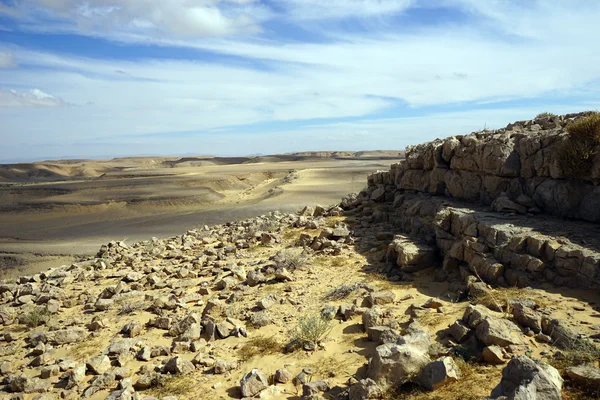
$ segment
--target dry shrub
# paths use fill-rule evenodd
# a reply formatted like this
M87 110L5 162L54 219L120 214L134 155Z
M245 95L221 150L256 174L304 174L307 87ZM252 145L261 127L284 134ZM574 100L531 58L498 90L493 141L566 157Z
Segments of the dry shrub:
M319 344L332 330L331 321L323 318L320 313L314 313L308 314L299 317L297 326L291 333L291 341L288 345L288 349L293 350L291 349L301 348L308 344L315 346Z
M51 315L46 308L40 307L36 307L24 316L22 322L30 328L35 328L39 326L44 325L49 321Z
M558 161L559 166L566 175L578 178L584 178L590 171L593 165L594 159L599 152L600 138L600 113L596 112L572 122L567 128L569 135L563 144L560 150Z
M283 350L282 344L276 339L273 337L262 336L258 336L249 339L242 347L238 349L238 354L239 358L245 361L250 359L258 355L263 355L274 354L282 352Z
M156 383L156 387L152 388L149 393L156 397L160 398L168 396L176 396L181 399L193 399L198 398L193 394L197 388L198 383L188 375L159 375Z
M534 118L537 119L551 119L557 117L557 115L553 113L549 112L541 112Z
M508 288L496 288L488 291L485 295L475 298L474 301L477 304L482 305L490 309L495 311L509 313L511 312L510 305L511 300L525 299L532 300L535 302L538 308L544 308L552 303L548 300L536 294L535 291L514 287L510 287Z
M291 271L298 269L302 269L306 265L308 261L308 257L302 250L296 249L286 249L279 252L275 257L278 266L283 267Z
M560 372L562 377L569 383L569 390L566 398L570 400L588 400L600 398L600 387L594 386L586 386L574 381L570 380L566 372L566 368L588 364L593 366L600 362L600 347L588 340L584 339L576 339L568 345L566 350L556 353L550 360L550 364L556 368Z

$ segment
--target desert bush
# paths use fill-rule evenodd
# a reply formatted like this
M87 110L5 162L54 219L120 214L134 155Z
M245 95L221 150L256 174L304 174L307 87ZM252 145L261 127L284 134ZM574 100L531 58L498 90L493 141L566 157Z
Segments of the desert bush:
M585 117L577 119L568 125L566 129L571 138L575 138L594 145L600 144L600 112L594 112Z
M292 334L292 343L294 343L294 347L304 347L307 345L317 346L330 332L332 328L331 325L331 321L324 319L320 313L314 313L312 314L307 314L302 316L298 319L298 323Z
M538 114L535 119L548 119L555 118L556 116L556 114L549 112L542 112Z
M27 325L28 327L33 328L46 324L50 318L50 313L44 308L40 307L36 307L24 316L23 323Z
M582 178L586 176L592 168L595 156L598 154L600 142L600 113L593 113L585 117L581 118L573 122L567 126L568 137L563 143L559 153L558 162L559 166L566 175L578 178Z
M550 363L560 371L562 371L569 367L585 364L593 364L600 361L600 347L591 341L584 339L575 339L570 343L568 344L564 350L555 354Z
M340 285L323 297L324 300L339 300L343 299L347 297L355 291L360 288L366 288L369 286L364 282L358 282L348 285Z
M175 375L157 374L156 378L152 382L154 387L148 392L159 398L169 396L189 396L193 394L197 388L197 382L189 376ZM185 397L189 399L193 397Z
M245 361L249 359L258 355L262 355L275 354L280 352L283 350L282 345L278 340L273 337L261 336L257 336L249 339L248 342L238 349L238 354L239 358Z
M142 304L137 304L128 302L124 302L126 303L121 304L120 309L118 313L118 315L127 315L135 312L143 308Z
M591 341L584 339L574 339L565 350L555 353L553 357L549 361L551 365L555 367L568 382L570 387L570 399L577 400L600 399L600 388L595 385L588 386L575 381L571 381L566 373L566 369L584 364L594 365L600 361L600 347Z
M286 268L290 270L294 270L303 268L307 264L308 258L303 252L296 249L286 249L281 251L275 256L278 266Z

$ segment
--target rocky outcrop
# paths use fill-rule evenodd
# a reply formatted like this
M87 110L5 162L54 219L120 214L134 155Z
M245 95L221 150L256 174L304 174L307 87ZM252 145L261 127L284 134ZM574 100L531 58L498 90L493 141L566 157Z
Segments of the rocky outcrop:
M452 137L406 148L406 161L393 166L389 172L379 172L369 178L371 200L382 201L386 198L381 189L385 187L429 193L491 205L495 203L496 208L522 213L541 213L600 222L600 208L596 207L600 199L600 156L596 156L594 167L581 179L575 179L561 170L559 163L561 147L568 136L565 127L574 120L590 113L580 113L551 118L516 122L503 129L478 132L468 135Z

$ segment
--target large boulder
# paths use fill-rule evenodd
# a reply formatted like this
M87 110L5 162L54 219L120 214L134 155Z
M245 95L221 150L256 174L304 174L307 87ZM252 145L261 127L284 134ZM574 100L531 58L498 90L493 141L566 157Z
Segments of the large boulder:
M191 362L181 358L182 357L173 357L166 362L163 368L163 373L169 373L175 375L185 375L190 373L195 370L195 366Z
M258 369L253 369L243 377L240 382L240 386L242 393L242 397L253 397L268 387L268 381L266 376Z
M460 376L459 368L451 357L443 357L428 364L422 369L417 377L417 383L425 388L429 390L436 390L450 383L458 380Z
M483 342L486 346L495 345L505 347L514 344L521 344L522 342L513 332L518 332L510 321L493 317L488 317L476 327L476 337Z
M408 343L399 344L395 343L387 343L377 347L374 355L369 361L367 374L369 378L373 380L383 387L397 386L405 383L409 381L419 373L423 367L427 365L430 361L428 350L428 343L424 340L418 340L419 335L409 337Z
M504 369L502 373L502 378L500 383L492 392L491 397L494 398L505 396L510 399L519 400L533 400L537 399L552 400L561 400L561 393L563 384L563 380L557 370L553 367L541 361L535 361L526 356L520 356L512 359Z
M600 369L594 367L590 365L581 365L579 366L571 367L566 370L568 377L572 380L584 386L592 388L600 388Z
M349 400L371 400L380 399L384 397L384 392L380 386L378 386L376 382L371 379L367 378L359 381L353 385L349 389Z

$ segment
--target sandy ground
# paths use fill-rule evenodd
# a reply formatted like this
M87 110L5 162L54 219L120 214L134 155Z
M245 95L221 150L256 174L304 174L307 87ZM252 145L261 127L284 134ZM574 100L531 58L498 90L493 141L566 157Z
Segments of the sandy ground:
M199 225L220 223L257 216L276 210L293 212L308 204L332 204L338 202L345 194L363 189L368 173L388 169L390 164L399 160L380 154L376 157L368 154L355 158L332 158L320 153L315 156L275 157L224 159L182 159L178 160L141 158L113 160L109 163L73 161L43 167L54 172L40 174L41 165L0 166L5 179L12 178L11 183L0 186L0 264L4 276L39 271L59 262L70 263L73 255L87 255L95 253L100 245L111 240L139 241L154 237L167 237L182 233Z

